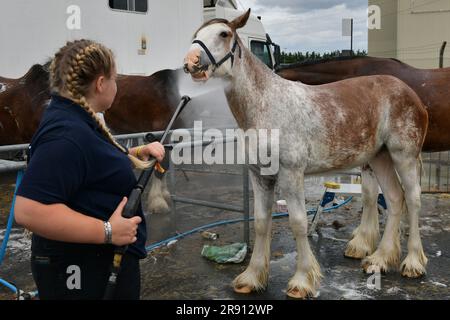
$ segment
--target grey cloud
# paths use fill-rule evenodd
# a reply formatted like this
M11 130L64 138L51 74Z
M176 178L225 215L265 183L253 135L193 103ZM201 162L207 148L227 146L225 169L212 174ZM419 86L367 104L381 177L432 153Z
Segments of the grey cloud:
M301 0L238 0L245 7L250 7L254 8L254 14L262 16L264 25L266 30L270 35L273 41L280 45L283 50L288 51L317 51L321 52L348 49L350 45L350 38L341 36L342 18L355 18L354 32L354 49L367 50L367 39L368 35L366 23L367 19L367 1L361 0L357 1L351 0L311 0L307 1ZM332 10L329 9L340 4L345 4L345 6L340 6Z
M368 0L257 0L256 3L261 6L266 7L278 7L290 9L299 12L304 11L326 9L331 8L335 6L345 4L349 8L357 8L365 6L366 8L368 5Z

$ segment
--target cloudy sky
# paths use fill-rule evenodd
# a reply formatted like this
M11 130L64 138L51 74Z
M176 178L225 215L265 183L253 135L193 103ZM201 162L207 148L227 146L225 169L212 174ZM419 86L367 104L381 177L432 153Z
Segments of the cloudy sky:
M264 24L273 41L280 45L283 51L317 51L322 52L346 49L350 49L350 37L342 37L342 18L354 18L354 50L360 49L367 50L367 0L237 0L241 7L252 8L254 14L262 16Z

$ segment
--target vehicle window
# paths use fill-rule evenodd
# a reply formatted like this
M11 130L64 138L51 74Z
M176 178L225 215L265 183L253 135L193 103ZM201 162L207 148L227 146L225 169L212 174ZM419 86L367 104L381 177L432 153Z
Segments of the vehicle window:
M135 13L146 13L148 10L148 0L109 0L109 5L111 9L117 10L121 10L130 12Z
M270 68L273 69L273 65L272 60L269 49L267 43L260 41L251 41L251 50L253 54L254 54L264 63Z

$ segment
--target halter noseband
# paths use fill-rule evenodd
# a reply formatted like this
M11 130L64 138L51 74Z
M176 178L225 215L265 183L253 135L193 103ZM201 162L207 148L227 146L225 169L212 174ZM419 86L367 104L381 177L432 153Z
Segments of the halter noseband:
M217 63L214 57L206 45L200 40L195 40L194 39L193 44L199 44L203 49L206 53L210 61L213 66L213 73L216 70L229 59L231 59L231 67L233 67L235 58L235 52L238 47L239 49L239 57L240 59L242 55L242 51L240 45L239 46L238 41L237 36L231 50L225 57L218 62ZM203 66L199 70L205 71L208 67L207 65Z

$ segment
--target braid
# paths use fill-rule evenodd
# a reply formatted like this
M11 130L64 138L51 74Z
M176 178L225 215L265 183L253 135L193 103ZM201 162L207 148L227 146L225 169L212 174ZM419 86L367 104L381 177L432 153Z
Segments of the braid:
M117 142L107 127L99 118L90 106L85 97L85 93L90 84L94 81L99 74L110 75L114 63L111 51L99 44L88 40L78 40L80 41L70 42L55 55L50 68L52 89L57 92L64 91L93 118L102 132L109 142L122 152L128 154L128 157L135 167L139 169L146 169L154 165L155 161L145 162L129 154L125 148Z
M62 78L60 74L60 68L61 60L63 56L66 52L68 47L72 46L74 42L67 42L65 47L61 48L56 54L54 58L52 60L50 66L50 74L53 75L50 79L50 84L52 91L59 91L58 88L62 87Z

